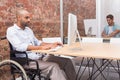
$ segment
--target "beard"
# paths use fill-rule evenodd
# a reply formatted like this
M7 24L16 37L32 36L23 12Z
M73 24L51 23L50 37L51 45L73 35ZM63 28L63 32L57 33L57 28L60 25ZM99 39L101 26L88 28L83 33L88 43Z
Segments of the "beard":
M30 26L30 22L21 22L21 26L25 27L29 27Z

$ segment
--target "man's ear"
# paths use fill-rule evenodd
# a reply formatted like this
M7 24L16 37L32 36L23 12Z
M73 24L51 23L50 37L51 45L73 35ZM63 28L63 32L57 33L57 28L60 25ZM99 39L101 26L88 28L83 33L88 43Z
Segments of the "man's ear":
M22 18L19 16L17 16L17 19L20 20Z

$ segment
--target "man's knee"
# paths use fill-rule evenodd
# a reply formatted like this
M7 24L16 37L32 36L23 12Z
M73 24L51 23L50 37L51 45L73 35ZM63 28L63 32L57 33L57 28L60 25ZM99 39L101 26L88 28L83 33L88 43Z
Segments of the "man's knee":
M51 66L50 64L51 67L55 67L59 68L59 65L57 63L51 62Z

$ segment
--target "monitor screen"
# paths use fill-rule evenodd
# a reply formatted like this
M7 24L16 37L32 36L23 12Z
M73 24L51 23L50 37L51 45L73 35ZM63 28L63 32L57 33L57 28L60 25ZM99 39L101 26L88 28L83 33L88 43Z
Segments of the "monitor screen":
M87 35L90 28L91 28L91 35L97 36L97 20L95 19L86 19L84 20L85 32L86 36Z
M71 13L69 13L68 18L68 45L70 45L76 41L76 37L77 37L76 33L77 29L77 16Z

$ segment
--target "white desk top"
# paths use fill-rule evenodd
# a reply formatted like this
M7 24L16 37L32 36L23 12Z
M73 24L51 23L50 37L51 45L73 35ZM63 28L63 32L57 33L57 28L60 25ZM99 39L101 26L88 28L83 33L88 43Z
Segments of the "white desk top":
M64 47L55 52L51 52L48 50L34 50L34 52L41 52L49 54L55 54L64 55L73 56L88 57L98 58L113 59L119 59L120 61L120 44L116 44L104 43L82 43L82 47L83 46L81 50L80 48L80 44L78 43L74 43L76 44L70 45L72 46L64 45Z

